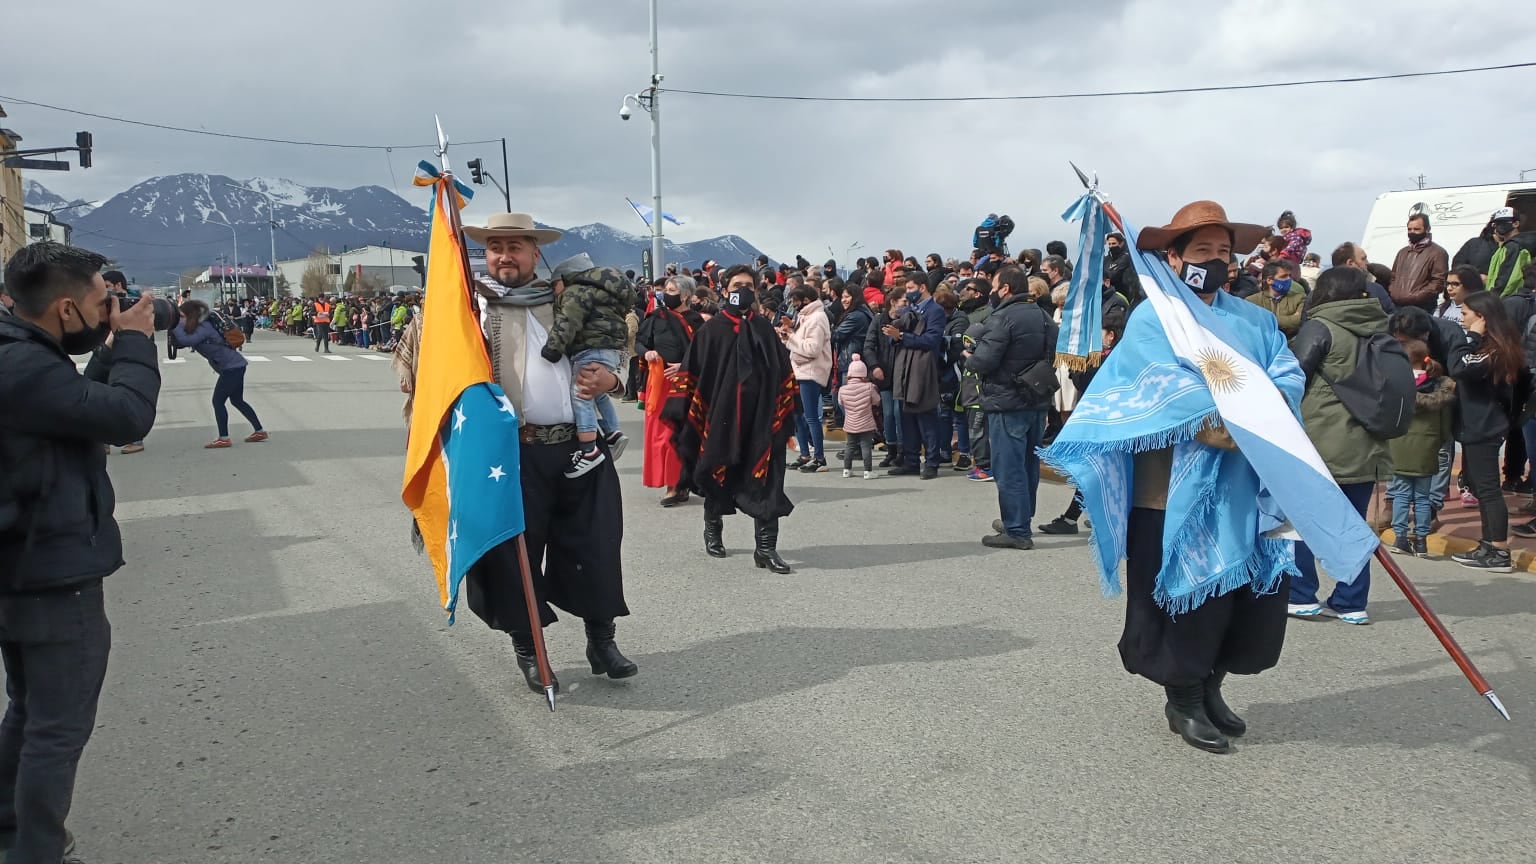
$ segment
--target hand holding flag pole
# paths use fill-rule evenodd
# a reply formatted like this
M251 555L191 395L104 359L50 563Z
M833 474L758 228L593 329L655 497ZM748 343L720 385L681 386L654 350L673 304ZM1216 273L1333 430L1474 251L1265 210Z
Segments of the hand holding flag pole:
M540 679L549 709L555 712L556 698L553 675L548 658L528 554L525 534L519 534L514 538L529 623ZM462 221L459 206L446 207L451 233L459 239L459 250L463 258L463 272L472 280L466 246L464 242ZM452 184L453 178L448 159L449 142L438 117L434 115L438 139L436 154L440 158L442 175ZM475 288L472 281L466 281L464 298L473 313L478 315L475 299Z
M1484 696L1506 721L1512 719L1489 683L1406 575L1388 553L1384 545L1378 544L1373 555L1386 570L1464 675L1480 695ZM1119 231L1130 236L1120 215L1098 189L1097 176L1091 179L1073 163L1069 163L1089 193L1101 203L1107 216Z

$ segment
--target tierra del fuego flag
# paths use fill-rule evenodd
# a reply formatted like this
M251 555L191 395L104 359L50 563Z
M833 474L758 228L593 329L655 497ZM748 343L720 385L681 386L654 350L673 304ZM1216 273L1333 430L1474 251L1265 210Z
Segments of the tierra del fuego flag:
M520 482L517 417L509 399L494 381L475 306L457 216L463 190L450 177L435 177L427 273L402 499L414 516L435 572L440 601L452 620L463 576L489 549L525 531Z

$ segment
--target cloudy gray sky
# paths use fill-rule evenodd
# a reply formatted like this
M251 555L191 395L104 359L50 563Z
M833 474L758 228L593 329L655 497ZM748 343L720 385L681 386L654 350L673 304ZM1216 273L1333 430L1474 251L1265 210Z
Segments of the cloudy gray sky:
M1432 79L1217 94L978 104L821 104L663 96L665 209L692 219L672 236L681 241L737 232L778 258L900 246L910 254L967 252L971 228L991 209L1017 220L1014 248L1073 234L1057 217L1080 192L1066 160L1094 169L1126 215L1137 223L1162 222L1180 203L1205 196L1223 201L1234 218L1269 224L1287 207L1316 232L1315 250L1358 237L1374 197L1424 173L1432 186L1505 181L1536 165L1529 143L1536 107L1528 98L1536 69ZM643 115L625 124L616 117L621 96L645 87L649 70L645 0L519 0L512 2L356 0L150 0L148 4L71 0L63 14L51 4L11 4L4 14L2 95L175 125L319 141L406 144L431 141L434 111L456 140L509 137L515 206L559 226L595 221L644 231L622 199L649 197L649 134ZM1536 59L1536 32L1509 25L1508 14L1445 0L1092 0L1068 4L1036 0L660 0L664 85L687 89L844 96L991 95L1245 83L1489 65ZM96 168L33 176L66 197L103 198L149 176L187 171L283 177L314 186L393 185L418 200L408 175L427 150L347 151L230 141L86 119L8 102L8 124L35 146L71 143L76 128L95 132ZM489 145L455 150L457 159L483 155L499 169L499 150Z

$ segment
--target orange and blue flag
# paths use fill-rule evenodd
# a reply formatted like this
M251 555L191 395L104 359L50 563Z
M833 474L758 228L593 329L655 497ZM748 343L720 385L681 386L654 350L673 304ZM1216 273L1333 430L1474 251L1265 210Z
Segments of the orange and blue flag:
M427 272L402 499L414 516L436 575L440 601L452 620L461 583L469 568L493 547L525 531L519 466L518 419L511 402L494 380L474 301L458 217L462 192L448 175L435 178Z

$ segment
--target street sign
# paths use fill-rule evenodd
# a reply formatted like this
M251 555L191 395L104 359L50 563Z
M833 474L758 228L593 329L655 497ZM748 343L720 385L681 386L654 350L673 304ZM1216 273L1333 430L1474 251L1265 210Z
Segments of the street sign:
M0 163L7 167L29 170L56 171L68 171L70 167L69 163L63 161L31 159L17 156L7 158Z

